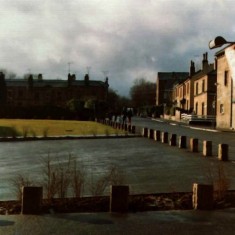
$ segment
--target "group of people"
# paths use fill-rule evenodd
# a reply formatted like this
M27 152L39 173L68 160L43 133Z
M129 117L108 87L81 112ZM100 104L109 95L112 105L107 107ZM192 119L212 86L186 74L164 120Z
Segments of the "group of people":
M126 124L126 123L130 125L131 125L131 119L133 115L132 109L130 108L123 107L125 108L123 108L122 117L122 124Z
M112 117L112 121L114 121L118 123L126 124L131 125L131 119L133 115L133 110L132 108L128 108L124 107L122 111L121 115L115 116Z

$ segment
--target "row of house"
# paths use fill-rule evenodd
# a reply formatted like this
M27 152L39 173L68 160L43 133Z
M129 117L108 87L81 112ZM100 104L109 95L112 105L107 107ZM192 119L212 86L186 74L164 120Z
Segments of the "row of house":
M26 117L43 116L41 112L45 112L45 107L47 107L49 113L55 115L55 112L52 108L56 110L61 110L57 116L65 115L63 110L68 109L68 104L74 101L74 105L78 105L77 101L85 103L91 100L97 105L96 109L107 101L108 89L109 86L107 77L104 81L90 79L88 74L85 75L84 79L78 80L74 74L68 74L67 80L44 79L42 74L36 75L30 75L24 79L6 79L4 73L0 72L0 104L2 108L0 111L0 117Z
M156 86L156 106L165 106L178 108L183 113L193 114L198 117L198 119L206 120L215 117L216 123L216 127L219 129L235 129L235 92L233 92L234 88L232 63L235 58L235 50L234 45L229 45L229 46L219 51L215 55L215 63L209 64L208 60L208 53L203 54L201 69L197 71L195 69L195 64L191 60L189 72L159 72L157 77ZM230 57L228 57L226 51L230 51ZM232 51L234 55L231 52Z
M44 80L41 73L36 77L31 75L26 79L5 79L5 76L1 71L0 76L0 103L10 106L25 107L34 106L51 105L61 107L65 107L68 101L72 99L76 99L83 100L90 98L95 100L106 101L107 97L108 87L108 77L105 82L101 81L94 80L90 80L88 74L85 75L84 80L76 80L75 75L68 74L68 80Z

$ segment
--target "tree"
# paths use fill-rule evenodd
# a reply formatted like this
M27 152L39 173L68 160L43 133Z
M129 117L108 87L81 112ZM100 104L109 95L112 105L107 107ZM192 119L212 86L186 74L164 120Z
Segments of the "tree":
M116 114L120 114L122 111L123 107L129 107L130 105L130 99L127 98L122 96L119 96L113 89L109 88L107 100L107 103L108 113Z
M4 73L6 79L15 79L16 78L16 74L13 72L6 69L0 69L1 72Z
M96 118L96 103L97 103L95 99L94 98L90 98L86 100L84 104L84 108L87 109L89 117L89 119L92 119Z
M76 99L72 99L68 101L67 103L67 107L71 112L75 112L74 113L83 111L84 107L84 102L80 100Z
M155 104L156 91L156 87L155 83L150 82L145 80L144 78L140 78L135 80L133 85L130 90L130 93L132 104L135 108L140 108L148 106L154 106Z

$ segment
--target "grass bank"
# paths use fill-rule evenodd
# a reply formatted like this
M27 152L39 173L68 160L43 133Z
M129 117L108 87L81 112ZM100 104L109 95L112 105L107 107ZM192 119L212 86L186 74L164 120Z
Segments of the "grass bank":
M90 121L77 121L71 120L73 121L63 120L36 120L14 119L0 119L0 137L14 137L14 136L33 137L41 136L48 137L56 136L77 135L104 135L119 134L123 134L123 131L114 129L111 127L94 122Z

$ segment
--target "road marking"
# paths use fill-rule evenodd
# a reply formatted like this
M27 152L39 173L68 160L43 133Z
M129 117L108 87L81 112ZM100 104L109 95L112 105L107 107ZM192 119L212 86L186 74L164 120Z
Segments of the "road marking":
M188 127L191 129L200 130L212 132L219 132L221 131L210 129L202 128L192 127Z
M153 119L151 120L163 123L168 123L173 126L179 125L179 126L188 128L192 129L205 131L212 132L222 132L218 130L204 128L194 127L189 126L185 125L180 125L180 122L179 124L167 122L161 120L155 119Z
M163 123L165 121L153 119L152 120Z

